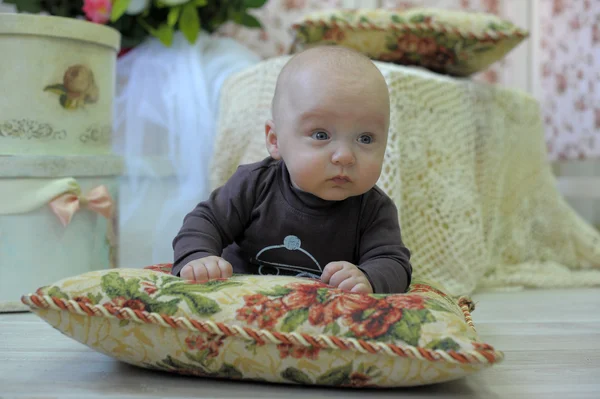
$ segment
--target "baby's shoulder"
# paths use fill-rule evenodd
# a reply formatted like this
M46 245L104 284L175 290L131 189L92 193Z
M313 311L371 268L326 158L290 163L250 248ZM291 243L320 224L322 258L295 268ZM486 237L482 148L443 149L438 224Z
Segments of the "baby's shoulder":
M272 178L275 175L279 161L276 160L270 157L267 157L261 161L253 163L239 165L237 169L232 178L236 178L258 182Z
M275 170L278 165L280 161L276 160L271 157L266 158L257 162L246 164L242 164L238 166L238 171L243 171L247 173L251 173L264 171Z
M372 207L376 205L380 205L378 206L389 204L393 204L392 199L381 189L376 185L368 191L363 195L364 199L363 203L367 206Z

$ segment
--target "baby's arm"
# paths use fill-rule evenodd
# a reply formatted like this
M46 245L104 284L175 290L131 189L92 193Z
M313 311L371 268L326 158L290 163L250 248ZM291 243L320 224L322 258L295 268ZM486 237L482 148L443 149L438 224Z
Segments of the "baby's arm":
M240 167L226 183L211 194L208 200L200 203L184 219L183 226L173 241L174 257L174 265L171 273L185 278L201 281L214 278L231 276L231 265L220 257L224 248L233 242L243 231L249 219L254 203L257 173L245 167Z
M360 239L359 260L358 268L366 275L375 293L405 293L411 281L412 269L410 262L410 252L402 242L397 210L392 200L382 193L380 197L373 198L373 204L369 204L364 208L373 212L367 219L367 223Z

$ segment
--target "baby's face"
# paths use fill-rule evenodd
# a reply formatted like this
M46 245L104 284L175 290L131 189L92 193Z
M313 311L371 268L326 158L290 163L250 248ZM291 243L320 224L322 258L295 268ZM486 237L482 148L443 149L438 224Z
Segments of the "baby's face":
M307 73L296 79L279 110L279 117L276 123L279 151L289 171L291 179L295 187L326 200L342 200L365 193L375 185L380 176L387 141L389 121L389 100L385 82L372 83L369 78L359 79L355 77L316 74Z

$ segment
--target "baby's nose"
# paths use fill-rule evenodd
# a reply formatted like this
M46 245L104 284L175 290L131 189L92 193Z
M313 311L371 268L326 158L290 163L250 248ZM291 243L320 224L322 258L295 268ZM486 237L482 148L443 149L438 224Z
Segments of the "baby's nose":
M355 158L353 153L349 148L343 147L335 151L332 157L332 162L337 165L347 166L351 165L355 163Z

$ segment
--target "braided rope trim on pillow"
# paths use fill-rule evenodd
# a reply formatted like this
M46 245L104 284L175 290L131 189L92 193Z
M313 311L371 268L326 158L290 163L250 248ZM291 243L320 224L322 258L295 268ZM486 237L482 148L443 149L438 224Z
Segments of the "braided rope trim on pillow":
M293 24L291 29L296 30L303 26L315 26L347 29L353 31L367 31L371 30L380 31L398 31L402 32L419 31L427 31L445 33L453 33L465 39L490 40L499 40L511 37L526 38L530 33L517 27L508 34L500 31L489 29L477 34L470 30L466 29L462 29L439 22L431 21L415 23L409 22L391 22L387 25L380 25L362 22L354 23L348 21L338 20L334 21L320 20L307 20L300 23Z
M379 342L371 342L350 338L341 338L329 335L312 336L307 334L275 332L263 329L257 329L207 321L201 321L183 317L174 317L107 304L103 305L91 305L81 301L66 300L53 296L30 294L21 297L21 301L30 308L49 309L68 312L84 316L93 316L129 320L142 324L157 324L164 327L179 328L195 332L207 333L253 341L261 344L268 343L277 345L282 344L323 349L346 350L363 353L375 354L380 353L390 356L403 357L433 362L442 361L458 364L492 364L502 361L504 357L503 353L495 350L491 345L480 343L473 343L477 349L472 351L434 350L408 345L396 345ZM470 311L474 309L473 304L468 298L460 298L459 304L468 325L474 329Z
M442 33L453 33L465 39L490 40L500 40L513 37L521 39L529 36L529 32L513 24L509 31L495 30L490 28L474 31L467 27L461 28L447 22L435 20L441 16L435 14L427 15L427 10L417 10L426 15L423 21L404 21L400 19L404 17L403 12L396 13L391 11L371 10L377 14L387 14L391 17L385 19L390 22L382 23L383 22L375 23L361 18L357 21L347 20L342 17L332 20L330 13L322 12L310 14L306 15L303 20L292 25L292 30L297 30L302 27L314 27L314 26L346 29L352 31L378 31L421 32L426 31ZM446 10L445 13L455 14ZM399 16L396 20L392 16ZM357 11L370 11L362 9Z

